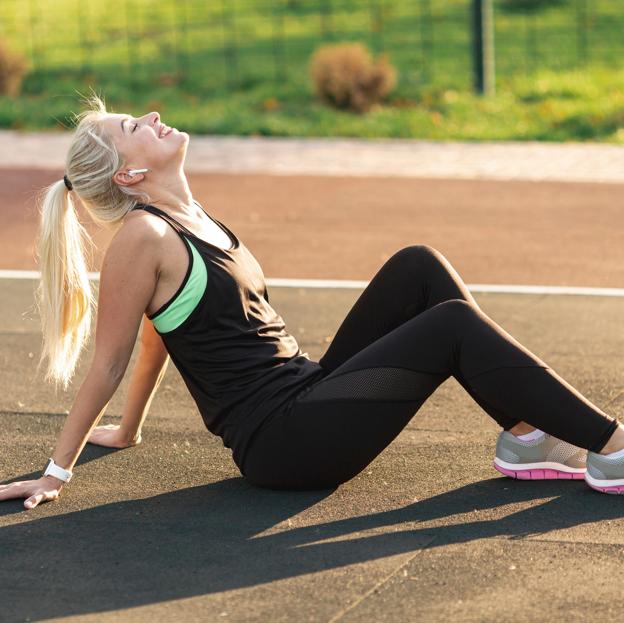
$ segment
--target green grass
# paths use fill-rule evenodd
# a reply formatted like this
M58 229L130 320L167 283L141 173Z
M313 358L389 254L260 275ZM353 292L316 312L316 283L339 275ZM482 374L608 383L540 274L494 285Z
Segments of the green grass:
M85 94L91 88L104 96L111 110L138 115L157 108L167 123L193 133L292 136L406 137L445 140L588 140L624 143L624 69L621 64L624 5L614 0L592 0L587 30L578 29L578 8L584 6L573 0L532 0L499 0L495 3L497 94L489 99L471 94L470 37L467 29L469 0L430 0L431 14L420 0L385 0L383 13L375 12L371 0L333 0L333 11L323 37L321 3L310 0L274 2L243 0L223 4L191 0L109 0L105 4L80 0L34 0L37 15L32 22L23 0L4 0L0 7L0 34L35 61L18 99L0 97L0 127L35 129L68 127L71 113L80 110L78 91ZM315 99L306 69L311 52L323 41L360 40L374 51L385 51L399 71L399 84L388 100L364 116L329 109ZM125 38L126 18L132 26L130 41ZM221 6L236 7L236 12L221 14ZM282 6L276 19L274 5Z

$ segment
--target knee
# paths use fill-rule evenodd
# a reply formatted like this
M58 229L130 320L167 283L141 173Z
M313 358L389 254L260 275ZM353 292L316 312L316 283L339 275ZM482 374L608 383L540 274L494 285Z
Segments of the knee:
M389 261L399 266L401 270L406 270L412 267L416 267L420 270L427 269L434 269L445 263L446 259L442 253L435 248L428 245L411 245L402 248L393 255Z
M445 321L452 326L461 326L472 322L480 317L481 313L478 307L468 301L461 299L450 299L439 303L431 308L432 313L435 313Z
M392 259L396 258L397 260L404 261L412 261L415 259L426 259L439 257L442 254L436 249L428 245L420 244L410 245L402 248L393 255Z

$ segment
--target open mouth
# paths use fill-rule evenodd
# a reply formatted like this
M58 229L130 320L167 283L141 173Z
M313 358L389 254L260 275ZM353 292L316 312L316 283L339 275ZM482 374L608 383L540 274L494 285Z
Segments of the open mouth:
M168 126L164 125L161 128L159 135L159 138L163 138L165 137L172 132L173 128L169 128Z

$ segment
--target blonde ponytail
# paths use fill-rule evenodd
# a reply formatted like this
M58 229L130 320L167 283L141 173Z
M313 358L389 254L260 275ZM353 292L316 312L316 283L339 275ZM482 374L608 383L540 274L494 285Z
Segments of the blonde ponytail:
M93 247L92 240L78 219L71 195L62 179L47 187L40 208L40 232L37 244L38 261L44 269L36 292L36 300L42 325L43 344L38 368L46 358L49 362L46 377L60 383L66 390L75 369L80 351L89 338L92 310L94 303L85 254L87 244Z
M124 216L140 201L150 203L149 196L128 187L121 187L112 181L112 176L124 163L111 137L107 135L101 123L108 113L102 99L95 95L86 99L89 109L76 116L77 126L67 157L65 170L74 190L69 191L62 179L43 189L39 199L40 226L37 244L37 255L41 276L35 297L41 320L43 343L38 368L47 360L46 380L53 380L66 390L75 370L81 350L89 338L92 315L96 306L88 276L86 250L93 250L93 242L78 218L74 203L78 197L89 215L97 224L115 230L122 224Z

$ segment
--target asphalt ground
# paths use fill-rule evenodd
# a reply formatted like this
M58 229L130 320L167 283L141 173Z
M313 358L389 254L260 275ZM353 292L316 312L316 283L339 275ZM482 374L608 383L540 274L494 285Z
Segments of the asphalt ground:
M337 489L314 492L276 492L254 488L241 478L221 441L207 432L175 368L170 365L146 422L141 446L116 452L88 445L79 460L74 478L58 500L25 512L21 500L0 504L0 620L157 621L553 621L621 621L621 565L624 558L623 503L620 497L601 495L580 482L523 482L503 478L491 466L498 427L451 379L435 393L396 440L360 475ZM469 282L621 286L621 186L608 185L393 179L209 175L190 178L195 197L236 232L259 260L267 277L370 279L386 258L405 244L426 243L440 248ZM624 410L622 298L539 295L477 294L484 310L600 407L619 418ZM92 355L86 350L69 393L56 395L34 372L40 346L39 328L32 304L34 281L5 279L0 282L0 420L0 477L5 481L36 477L45 463ZM271 287L271 301L310 358L319 359L359 291ZM0 188L2 268L35 268L23 245L32 243L34 216L28 197L50 171L22 179L15 170ZM101 423L118 422L127 382L125 378Z

